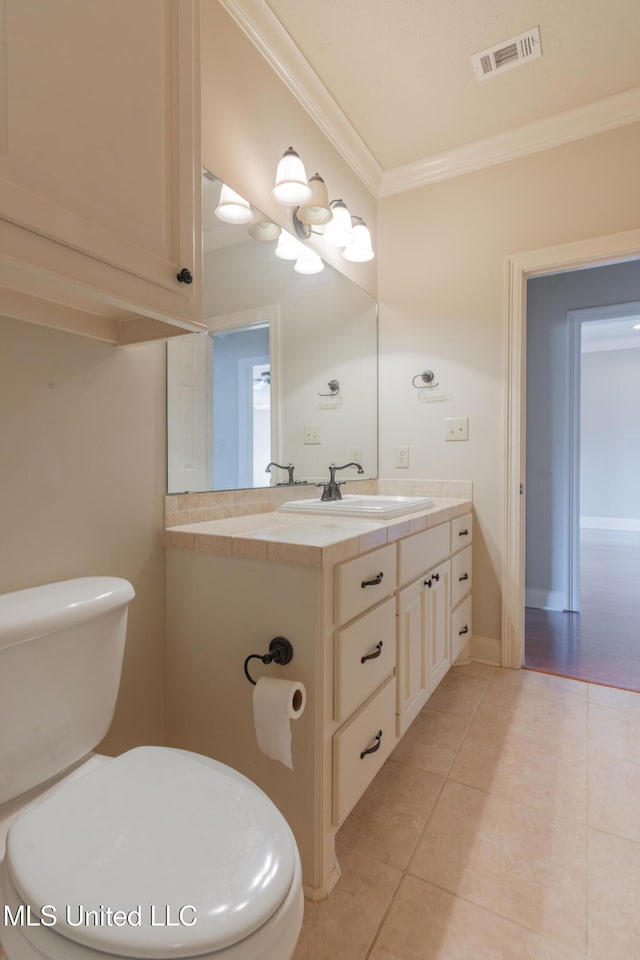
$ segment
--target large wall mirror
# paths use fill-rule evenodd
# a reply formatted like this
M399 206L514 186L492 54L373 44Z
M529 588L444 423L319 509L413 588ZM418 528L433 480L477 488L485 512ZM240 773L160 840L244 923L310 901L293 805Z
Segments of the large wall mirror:
M215 216L222 184L208 172L203 177L204 320L209 332L179 337L167 344L168 493L224 490L327 480L329 463L361 462L366 478L377 476L377 304L372 297L329 265L312 275L295 272L295 262L276 257L277 232L254 207L250 224L225 224ZM358 476L353 468L342 473L344 479Z

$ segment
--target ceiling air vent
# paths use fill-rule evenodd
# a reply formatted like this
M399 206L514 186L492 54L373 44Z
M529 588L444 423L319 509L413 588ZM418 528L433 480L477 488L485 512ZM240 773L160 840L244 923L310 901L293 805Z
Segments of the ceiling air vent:
M542 55L539 27L536 26L521 34L504 41L476 54L472 55L471 59L476 79L482 81L505 71L521 65L530 60L538 58Z

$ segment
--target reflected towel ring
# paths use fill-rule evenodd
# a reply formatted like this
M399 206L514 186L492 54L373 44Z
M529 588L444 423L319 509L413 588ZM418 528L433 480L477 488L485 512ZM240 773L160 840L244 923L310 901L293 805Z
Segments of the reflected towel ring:
M333 379L328 382L328 386L330 391L329 393L318 393L318 396L324 397L328 397L337 396L340 392L340 383L335 379Z
M439 386L439 382L433 382L435 375L432 370L424 370L415 376L412 381L412 385L417 389L422 389L426 387L433 388ZM423 383L417 384L416 382L419 378Z

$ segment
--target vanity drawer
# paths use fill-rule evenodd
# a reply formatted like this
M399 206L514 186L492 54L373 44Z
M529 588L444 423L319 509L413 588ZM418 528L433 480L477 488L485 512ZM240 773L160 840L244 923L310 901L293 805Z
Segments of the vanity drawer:
M451 558L451 607L454 608L467 593L470 592L472 585L472 553L471 546L469 546Z
M470 639L472 630L471 613L472 615L472 599L470 595L451 613L451 662L453 664Z
M472 514L468 513L451 521L451 536L450 553L454 553L472 542Z
M396 544L389 544L378 549L338 565L335 571L335 620L337 624L344 624L388 596L394 593L396 586Z
M342 722L361 704L368 698L395 666L396 658L396 629L395 598L390 598L342 630L336 631L334 639L334 719Z
M399 544L399 585L411 582L426 572L428 568L435 566L449 555L450 549L450 523L446 522L430 529L401 540Z
M338 827L342 824L395 746L395 677L390 677L374 697L359 710L333 737L333 822Z

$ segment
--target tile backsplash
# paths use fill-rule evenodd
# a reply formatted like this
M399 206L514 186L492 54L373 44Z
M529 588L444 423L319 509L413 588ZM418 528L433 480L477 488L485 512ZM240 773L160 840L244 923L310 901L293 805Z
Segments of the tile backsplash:
M169 527L235 516L276 511L282 503L290 500L309 498L320 494L313 484L225 491L169 495L165 497L165 525ZM472 499L472 485L471 481L454 481L374 479L348 482L343 487L343 493L400 495L405 496L429 496Z

